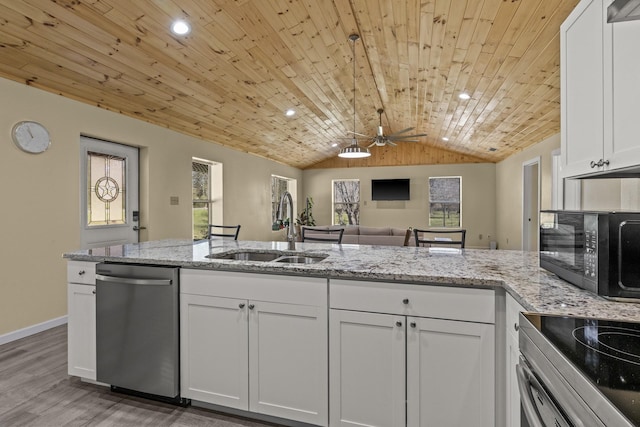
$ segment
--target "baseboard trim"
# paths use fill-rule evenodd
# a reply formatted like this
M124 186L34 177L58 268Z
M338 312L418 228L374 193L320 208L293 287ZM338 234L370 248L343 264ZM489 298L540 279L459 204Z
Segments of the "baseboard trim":
M67 323L67 315L56 318L34 325L1 335L0 336L0 345L1 345L44 331Z

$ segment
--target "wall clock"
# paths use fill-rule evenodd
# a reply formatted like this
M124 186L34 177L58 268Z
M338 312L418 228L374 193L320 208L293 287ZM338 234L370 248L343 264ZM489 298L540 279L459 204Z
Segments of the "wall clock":
M17 147L26 152L34 154L45 152L49 147L51 142L49 134L46 128L42 124L31 121L22 121L15 124L12 130L12 138Z

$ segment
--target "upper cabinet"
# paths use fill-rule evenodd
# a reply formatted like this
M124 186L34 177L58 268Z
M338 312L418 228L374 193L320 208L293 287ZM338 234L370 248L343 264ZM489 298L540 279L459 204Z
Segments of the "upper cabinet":
M561 112L563 177L573 177L594 174L600 174L640 165L640 143L637 138L640 127L640 121L633 116L640 108L640 54L640 50L636 42L640 36L640 21L606 23L607 9L612 0L582 0L561 27Z

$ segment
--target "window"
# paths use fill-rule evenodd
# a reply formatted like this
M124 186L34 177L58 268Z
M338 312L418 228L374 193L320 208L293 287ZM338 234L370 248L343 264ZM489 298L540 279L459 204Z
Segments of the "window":
M360 181L356 179L352 180L332 180L333 210L333 225L359 225L360 201Z
M461 177L434 177L429 179L429 226L440 227L461 227Z
M212 201L211 184L211 164L198 161L192 161L192 188L193 210L193 240L205 239L208 235L208 226L211 222Z
M223 225L223 170L223 164L195 158L192 161L192 184L193 214L193 238L196 240L207 238L208 234L208 224L215 224Z
M125 179L126 163L126 158L107 154L103 154L89 151L87 155L88 183L87 188L89 193L87 197L87 225L91 227L108 225L125 224L126 220L126 183Z
M292 195L294 211L293 213L288 212L288 209L285 205L283 215L291 215L295 218L296 205L297 183L295 179L288 178L275 175L271 175L271 193L272 215L271 225L273 223L272 230L276 231L284 227L284 224L277 224L277 215L280 202L283 194L287 191ZM285 223L289 217L284 217L283 219Z

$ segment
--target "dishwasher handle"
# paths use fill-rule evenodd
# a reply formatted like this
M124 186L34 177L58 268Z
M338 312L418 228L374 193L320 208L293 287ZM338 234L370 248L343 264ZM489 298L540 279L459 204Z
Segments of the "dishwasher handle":
M96 274L96 280L99 280L103 282L112 283L124 284L131 285L137 285L160 286L167 286L172 285L173 281L170 279L139 279L122 277L110 276L106 275Z

